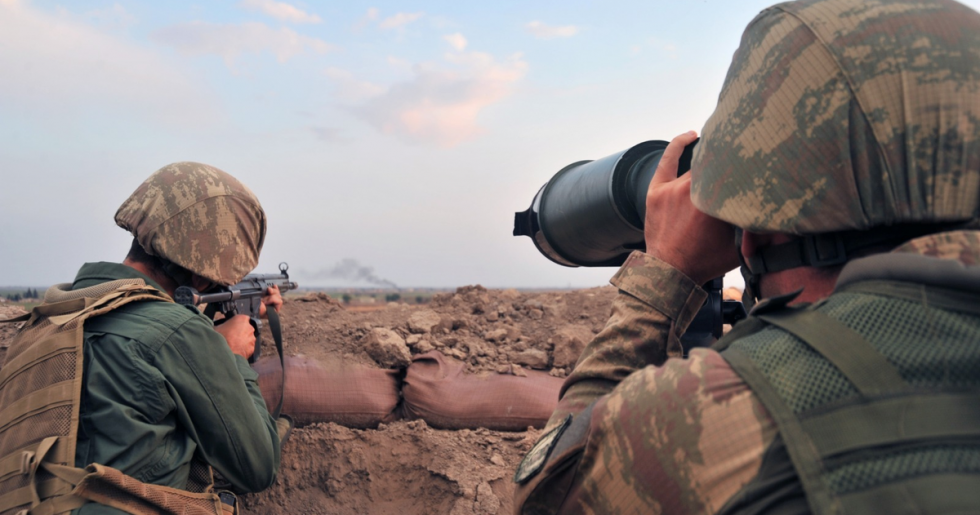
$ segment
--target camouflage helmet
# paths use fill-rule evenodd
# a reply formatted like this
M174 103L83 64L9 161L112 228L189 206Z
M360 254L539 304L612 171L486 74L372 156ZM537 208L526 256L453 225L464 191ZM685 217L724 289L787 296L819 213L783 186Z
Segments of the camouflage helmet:
M117 225L130 231L148 254L163 258L205 278L226 286L237 283L256 266L266 233L266 216L257 198L247 187L226 172L210 166L193 162L178 162L163 167L145 180L117 211L115 218Z
M952 0L804 0L775 5L759 14L746 29L727 75L716 109L703 129L692 165L692 201L701 211L749 231L815 234L914 223L934 224L960 222L976 224L980 210L980 14Z

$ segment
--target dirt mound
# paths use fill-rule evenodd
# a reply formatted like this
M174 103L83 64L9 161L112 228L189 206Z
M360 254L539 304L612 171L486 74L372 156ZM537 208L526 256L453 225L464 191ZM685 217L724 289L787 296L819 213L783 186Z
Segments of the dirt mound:
M485 429L452 431L429 428L422 419L383 424L377 429L352 429L332 424L318 424L296 429L285 448L280 476L273 489L243 498L246 512L267 514L298 513L433 514L472 515L511 514L514 486L511 479L519 462L539 435L539 431L499 432ZM346 311L342 304L320 293L286 300L283 311L283 331L288 355L301 355L326 363L349 363L383 368L404 363L404 349L413 356L435 349L464 362L469 373L497 372L522 374L524 367L545 370L558 377L568 374L585 345L607 320L615 289L607 287L561 292L523 293L516 290L489 290L480 286L469 286L435 296L427 306L392 303L377 311ZM263 354L270 357L275 352L266 334Z
M540 369L559 377L566 375L593 334L606 322L615 290L609 287L565 292L522 293L515 290L488 290L480 286L469 286L435 296L429 305L390 304L376 311L346 311L342 304L321 293L286 300L282 316L287 355L313 358L327 366L401 367L407 359L434 349L463 362L468 372L483 374L503 373L526 374L525 368ZM486 430L436 430L421 420L401 421L363 430L322 423L296 429L284 449L281 470L275 485L264 493L242 496L246 514L323 513L492 515L511 513L514 487L511 478L521 458L539 436L539 431L501 432ZM0 325L0 353L15 330ZM262 355L271 357L276 353L266 328Z
M263 493L243 497L244 512L261 514L314 513L494 515L511 513L514 487L511 479L517 464L538 437L538 432L504 433L485 430L438 431L427 427L423 421L401 421L373 430L350 429L334 424L320 424L297 429L284 448L280 473L275 486Z
M5 359L7 348L12 338L22 324L23 323L5 323L0 325L0 365L1 367ZM0 320L5 319L12 318L25 313L23 309L18 306L4 306L0 305Z
M367 312L346 311L340 303L321 293L286 300L283 313L283 332L288 355L303 355L325 363L338 362L390 367L406 364L407 356L425 353L433 349L465 362L469 372L493 371L510 374L517 367L545 370L559 377L564 377L574 364L585 345L606 321L615 289L608 287L562 292L524 293L514 290L490 290L478 285L458 288L455 293L437 294L427 306L391 303L379 310ZM275 353L266 334L263 355Z

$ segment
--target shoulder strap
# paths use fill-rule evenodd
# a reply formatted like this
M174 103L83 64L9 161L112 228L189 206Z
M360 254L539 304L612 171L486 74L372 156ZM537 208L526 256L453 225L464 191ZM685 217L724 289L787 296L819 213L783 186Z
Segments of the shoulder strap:
M908 388L894 367L859 334L827 315L811 307L804 309L785 309L756 314L747 320L758 320L733 337L739 338L745 335L745 331L757 332L765 324L771 324L792 334L837 366L861 393L904 391ZM823 470L821 449L814 443L808 430L752 360L738 349L729 347L732 339L724 338L723 355L737 373L743 378L767 409L777 425L798 476L806 492L811 512L820 514L841 513L843 509L838 498L831 493L822 477Z
M748 356L737 348L728 347L722 354L733 369L744 380L766 408L776 424L801 483L803 485L811 512L815 514L840 513L840 507L822 479L822 464L819 451L812 443L797 417L765 376Z
M892 364L859 334L835 319L814 309L792 311L786 310L757 316L759 318L792 334L801 340L840 370L863 396L869 397L889 393L908 392L909 387Z

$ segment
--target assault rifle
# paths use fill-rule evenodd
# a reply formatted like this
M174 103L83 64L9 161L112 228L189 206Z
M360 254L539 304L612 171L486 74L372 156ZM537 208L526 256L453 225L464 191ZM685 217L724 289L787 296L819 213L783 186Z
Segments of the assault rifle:
M192 306L208 304L204 314L212 318L218 311L228 318L240 314L248 315L255 332L255 348L249 362L254 363L260 355L260 331L262 324L260 319L261 299L267 292L270 286L276 285L281 292L297 288L298 284L289 280L288 263L282 262L279 266L280 274L254 274L245 276L241 282L227 287L219 287L215 292L201 293L192 287L184 286L178 287L175 292L175 303ZM278 348L281 348L281 330L277 314L274 309L269 309L267 314L272 332Z
M281 293L298 287L297 283L290 281L288 274L288 264L284 262L279 265L280 274L254 274L245 276L241 282L228 287L219 287L216 291L202 294L192 287L182 286L176 289L174 297L176 303L191 306L207 304L204 314L213 319L215 313L220 312L227 318L240 314L247 314L254 329L255 347L248 363L253 363L260 357L261 343L260 332L262 325L260 317L262 303L261 298L267 293L270 286L277 285ZM285 373L281 329L279 318L275 310L270 308L267 312L270 328L278 353L282 370L282 380L279 406L272 412L274 417L279 418L284 398Z

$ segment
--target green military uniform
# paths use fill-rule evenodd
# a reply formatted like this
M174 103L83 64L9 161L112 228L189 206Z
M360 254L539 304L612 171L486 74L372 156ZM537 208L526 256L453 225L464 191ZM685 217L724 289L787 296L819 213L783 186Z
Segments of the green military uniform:
M135 513L224 514L238 512L232 493L214 491L212 467L241 491L258 491L271 485L280 461L278 432L256 385L257 376L242 357L233 355L228 343L199 311L175 304L165 289L130 266L107 263L85 264L72 285L56 285L45 293L45 302L24 316L0 322L26 321L10 346L0 382L0 512L54 515L71 511ZM216 168L199 163L179 162L163 167L142 183L116 213L116 223L134 234L134 245L129 256L134 264L178 285L235 284L256 265L266 234L266 216L256 196L235 178Z
M81 468L93 462L113 467L143 482L183 489L187 484L192 460L196 454L241 490L258 491L269 487L277 474L280 456L276 427L257 386L257 375L242 357L232 354L223 337L214 331L211 321L196 311L173 303L151 302L133 303L85 322L85 370L75 465ZM128 266L110 263L87 263L80 270L71 288L78 289L117 279L138 278L159 289L153 281ZM118 513L114 509L98 504L87 504L79 513Z

